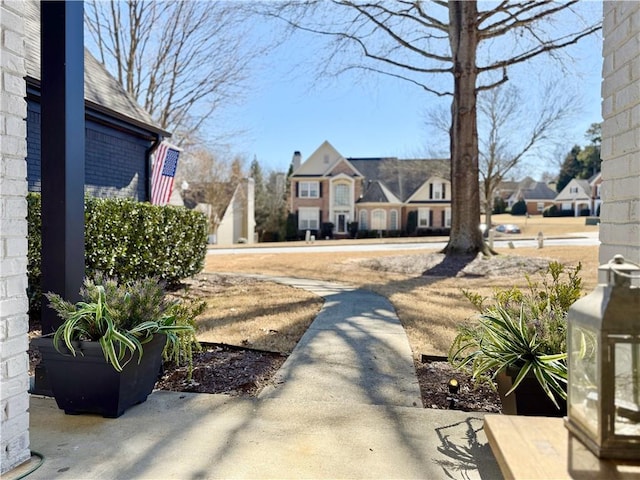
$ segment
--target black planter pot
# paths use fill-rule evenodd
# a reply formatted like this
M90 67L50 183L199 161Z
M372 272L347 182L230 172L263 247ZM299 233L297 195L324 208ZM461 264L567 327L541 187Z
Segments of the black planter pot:
M502 413L510 415L537 416L562 417L566 416L567 412L566 400L561 399L557 399L560 409L558 409L546 394L533 374L526 376L520 384L517 389L508 395L505 394L510 390L519 371L517 368L510 368L505 372L504 370L499 372L496 378L499 393L502 404Z
M144 402L152 391L160 373L162 365L162 354L166 341L166 336L158 333L151 341L143 345L144 353L139 364L137 353L121 372L116 371L111 364L107 363L99 342L77 342L75 357L65 348L60 349L66 353L61 353L56 350L51 336L36 338L31 341L39 349L52 393L59 408L70 414L94 413L110 418L118 418L131 406Z

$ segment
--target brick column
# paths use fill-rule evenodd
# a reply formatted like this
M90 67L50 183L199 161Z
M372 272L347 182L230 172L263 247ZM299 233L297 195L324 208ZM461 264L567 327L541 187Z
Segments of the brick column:
M640 1L604 1L602 112L604 121L602 131L602 198L600 236L601 243L600 256L601 263L606 262L619 253L632 262L640 263Z
M0 423L0 473L7 472L30 458L29 441L29 409L28 342L28 303L26 294L27 280L27 232L26 129L26 104L24 22L23 15L24 5L22 1L3 0L0 4L0 230Z

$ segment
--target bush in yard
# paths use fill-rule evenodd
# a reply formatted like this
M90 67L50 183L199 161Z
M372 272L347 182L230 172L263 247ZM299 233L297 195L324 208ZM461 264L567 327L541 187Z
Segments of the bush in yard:
M527 211L527 206L525 200L521 200L515 203L514 203L511 209L511 215L515 216L526 215Z
M166 206L162 207L124 199L109 199L85 198L85 264L87 276L99 271L110 277L115 277L124 282L157 276L171 285L202 270L206 253L208 228L205 216L200 213L180 207ZM28 197L29 207L29 246L28 259L30 311L34 314L40 309L41 246L40 195L31 193Z
M506 212L507 210L507 204L505 200L497 196L494 200L493 210L492 214L501 214Z
M203 214L180 207L167 206L161 207L124 199L109 199L87 198L85 202L85 253L87 268L93 271L100 271L109 276L116 276L122 281L126 281L156 276L170 284L175 283L202 270L206 253L208 225Z
M406 231L408 235L412 235L416 234L417 229L418 225L418 212L417 210L413 210L408 212Z
M27 216L28 224L28 260L27 269L28 279L27 292L29 303L30 314L34 314L39 315L41 303L41 250L42 246L41 237L41 195L30 192L27 196L28 210Z
M554 204L547 207L543 210L543 217L555 217L559 216L559 210L557 205Z

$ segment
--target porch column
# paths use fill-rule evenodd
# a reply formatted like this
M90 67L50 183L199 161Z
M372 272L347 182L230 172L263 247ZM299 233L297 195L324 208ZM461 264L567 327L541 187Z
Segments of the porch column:
M42 292L53 291L72 301L77 300L84 275L84 178L85 140L83 2L73 1L41 1L41 134L42 222ZM41 321L43 335L54 331L60 321L43 299L42 317Z

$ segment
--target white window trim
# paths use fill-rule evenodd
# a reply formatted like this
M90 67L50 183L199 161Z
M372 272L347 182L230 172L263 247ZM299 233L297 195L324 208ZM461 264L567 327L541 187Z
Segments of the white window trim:
M400 229L399 220L399 214L397 210L394 209L389 211L389 216L388 214L389 222L389 229L393 231L394 230L398 230ZM395 218L395 226L394 223L394 216Z
M358 229L361 230L368 230L369 223L368 218L368 213L366 209L363 209L359 211L358 216L358 223L359 221ZM364 218L364 221L361 220Z
M431 184L431 187L432 195L431 199L436 200L443 200L444 198L443 191L443 186L442 182L435 182Z
M374 230L386 230L387 228L387 214L386 210L382 209L374 209L371 213L371 229ZM381 222L382 224L382 228L378 227L374 227L374 219L378 214L382 214L382 218Z
M316 199L319 198L319 189L320 189L318 181L303 181L299 182L298 193L299 198L312 198ZM315 185L315 195L311 195L312 192Z
M418 228L428 228L431 226L429 221L429 217L430 209L428 208L419 208L418 211L418 218L417 220ZM422 220L424 220L424 224L423 225Z
M315 207L300 207L298 211L298 230L319 230L319 208ZM303 222L307 222L307 224L303 226ZM315 227L314 227L312 222L315 222Z
M445 227L451 227L452 221L451 208L446 208L445 211Z
M332 185L332 203L335 208L342 208L349 207L353 203L352 196L352 189L350 184L346 182L337 182ZM346 196L347 204L339 204L335 201L337 200L336 187L342 186L347 188L347 192Z

